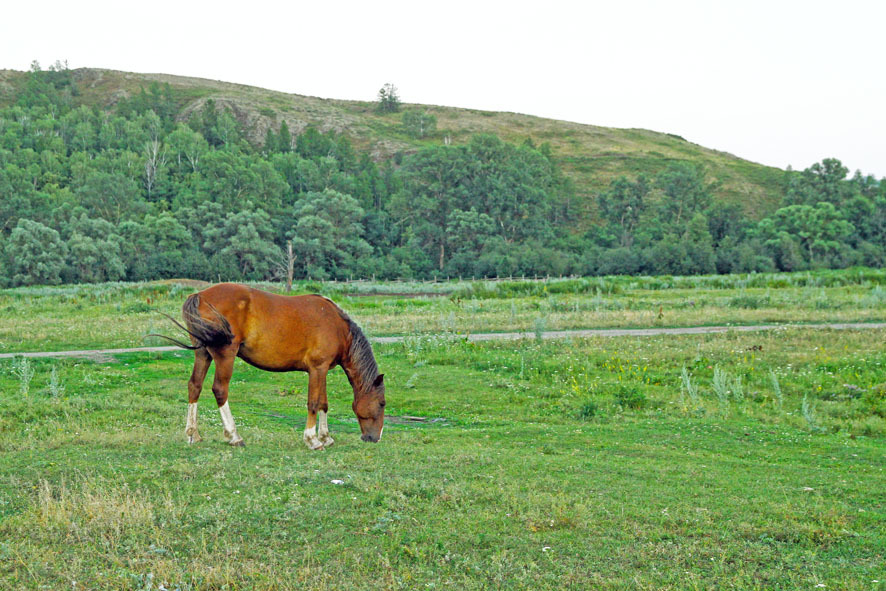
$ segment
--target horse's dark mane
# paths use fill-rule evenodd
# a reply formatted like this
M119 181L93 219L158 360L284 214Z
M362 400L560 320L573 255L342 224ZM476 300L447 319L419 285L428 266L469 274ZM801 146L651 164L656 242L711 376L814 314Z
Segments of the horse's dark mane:
M347 322L351 338L351 342L348 353L349 361L356 373L356 382L364 391L373 384L379 373L376 361L370 344L362 330L349 316L349 315L333 302L343 320Z
M376 361L369 342L359 326L351 319L347 318L351 336L351 343L349 351L350 360L354 368L359 375L359 382L364 389L372 384L378 375L378 369Z

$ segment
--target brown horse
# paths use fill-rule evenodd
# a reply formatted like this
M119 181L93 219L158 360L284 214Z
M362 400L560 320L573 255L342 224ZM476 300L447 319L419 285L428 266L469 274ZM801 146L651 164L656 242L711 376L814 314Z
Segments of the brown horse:
M170 340L195 352L195 364L188 385L189 400L186 433L190 444L201 440L197 427L197 404L208 369L214 360L216 367L212 390L219 408L226 437L231 445L244 446L243 439L238 433L227 401L230 381L236 356L258 368L269 371L304 371L309 374L308 411L304 440L310 449L321 449L333 444L327 425L328 405L326 387L327 372L338 364L343 368L354 391L353 409L359 422L363 441L376 442L382 437L385 397L383 374L379 374L370 344L359 327L332 301L319 295L281 296L242 285L223 283L189 296L183 306L184 328L190 334L192 345Z

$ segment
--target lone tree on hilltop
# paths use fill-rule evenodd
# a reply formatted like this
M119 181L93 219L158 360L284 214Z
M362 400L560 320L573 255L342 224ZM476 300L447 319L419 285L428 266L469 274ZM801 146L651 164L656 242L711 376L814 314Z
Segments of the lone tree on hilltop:
M378 91L378 99L377 110L382 113L391 113L398 112L400 108L400 100L397 89L392 83L387 83Z

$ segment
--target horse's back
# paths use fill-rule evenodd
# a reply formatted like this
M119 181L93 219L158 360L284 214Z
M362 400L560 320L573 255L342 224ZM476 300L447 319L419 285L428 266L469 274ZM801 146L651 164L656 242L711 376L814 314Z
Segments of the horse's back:
M283 296L237 284L217 284L200 292L200 315L210 319L214 308L231 324L235 344L239 346L239 356L248 362L264 369L283 371L295 369L305 370L317 365L332 365L338 362L347 345L349 330L348 323L338 306L326 298L318 295Z

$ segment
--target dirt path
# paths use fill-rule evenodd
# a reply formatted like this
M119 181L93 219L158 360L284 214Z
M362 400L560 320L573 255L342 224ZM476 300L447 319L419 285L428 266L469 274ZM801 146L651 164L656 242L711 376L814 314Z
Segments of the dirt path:
M843 330L877 329L886 328L886 323L821 323L819 324L787 325L774 324L746 326L713 326L665 328L617 329L594 329L547 331L541 334L543 339L562 339L566 338L640 336L711 334L731 331L738 332L750 332L797 328ZM33 358L83 357L101 361L109 360L109 356L116 354L151 352L168 352L182 350L173 346L159 346L155 347L124 348L91 350L78 350L51 352L21 352L0 354L0 360L19 356ZM535 338L535 332L507 332L505 333L479 333L467 335L470 341L513 340ZM384 343L393 343L402 342L405 337L399 336L371 338L371 342Z

